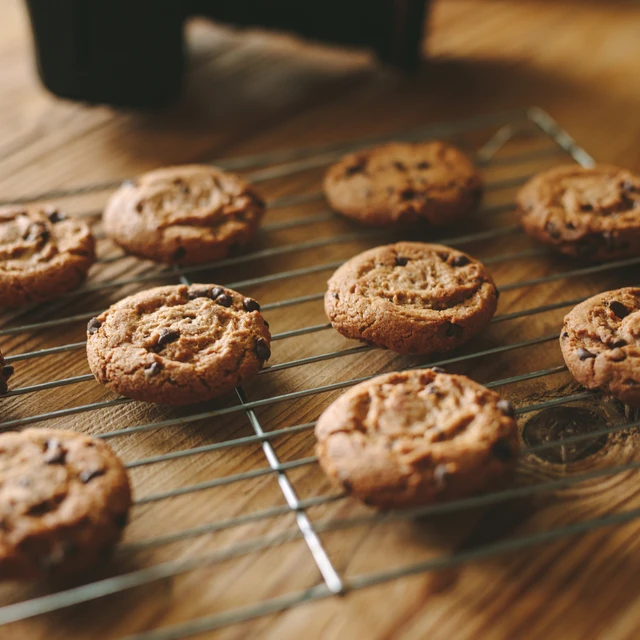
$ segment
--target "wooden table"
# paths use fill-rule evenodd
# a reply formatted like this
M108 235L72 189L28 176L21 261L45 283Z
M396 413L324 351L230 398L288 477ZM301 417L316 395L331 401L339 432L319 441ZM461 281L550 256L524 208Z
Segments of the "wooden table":
M2 627L2 639L114 638L170 626L269 600L276 612L198 635L209 638L636 638L639 632L638 519L471 562L467 555L499 543L640 509L637 472L607 474L606 469L638 461L638 437L632 430L614 433L566 466L532 454L522 459L517 487L606 471L591 481L422 520L379 523L319 534L333 568L343 579L436 558L461 557L461 563L353 591L341 597L326 597L317 564L300 533L278 483L286 477L270 471L259 441L231 448L219 444L256 435L244 411L111 438L112 447L128 462L147 459L130 471L137 499L121 552L89 581L203 557L221 561L105 598ZM5 200L92 183L111 182L160 165L249 154L385 134L530 105L542 106L598 160L640 169L640 36L639 3L506 0L442 0L435 4L428 47L430 61L417 76L405 77L373 65L367 56L300 44L286 37L246 36L199 23L191 25L191 73L183 102L162 114L142 114L68 103L54 99L40 88L32 70L26 18L21 2L6 0L0 4L0 199ZM0 347L9 357L84 340L84 320L56 324L56 320L93 311L147 285L167 281L153 265L129 258L107 261L119 252L101 239L101 262L91 273L89 284L142 276L149 280L87 293L32 310L5 311L0 317ZM376 242L360 239L210 270L198 277L229 283L274 274L272 281L242 287L265 304L322 291L330 269L283 280L278 272L341 260ZM269 373L246 387L250 400L312 388L417 362L379 351L365 351ZM502 296L498 314L509 314L639 281L637 265L513 290ZM337 495L312 460L314 437L307 427L270 439L300 500ZM93 381L20 394L0 401L1 423L115 398ZM99 434L193 414L128 402L35 423ZM449 367L484 382L562 365L555 343L547 342L507 354L464 360ZM81 347L17 361L13 389L89 373ZM566 307L498 323L463 353L494 348L558 331ZM311 396L255 409L265 432L312 422L336 392ZM357 346L326 330L274 342L273 365ZM499 388L520 407L581 391L566 372ZM515 259L490 266L499 284L509 284L584 266L553 256ZM344 221L319 219L312 225L272 228L253 250L358 231ZM265 312L277 334L325 322L320 301ZM312 524L372 514L350 499L335 499L301 510ZM73 588L73 583L0 586L0 606ZM320 172L312 171L264 184L268 198L317 189ZM468 249L483 258L538 249L521 236L471 244ZM592 397L573 404L614 425L625 420L617 405ZM447 237L514 224L512 210L445 231ZM274 209L265 222L275 224L325 212L322 203ZM71 212L99 211L109 193L105 190L59 201ZM148 548L141 543L223 520L227 524ZM206 445L208 451L153 464L149 457ZM487 194L488 207L512 202L513 188ZM265 536L275 536L276 545L252 552L248 545ZM530 172L560 158L543 156L525 165ZM279 611L292 593L310 601ZM163 492L191 486L186 494L163 499ZM490 170L494 180L510 174L507 165ZM49 328L8 330L51 320ZM205 411L235 404L233 399L204 407Z

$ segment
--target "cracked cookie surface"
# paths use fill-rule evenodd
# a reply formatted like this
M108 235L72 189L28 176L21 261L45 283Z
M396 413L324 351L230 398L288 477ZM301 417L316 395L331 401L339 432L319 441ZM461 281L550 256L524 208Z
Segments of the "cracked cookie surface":
M343 394L326 409L316 424L317 452L323 470L349 493L369 505L385 508L406 508L472 495L499 485L508 477L517 460L519 445L517 425L511 405L494 392L463 376L440 373L430 368L385 374L359 384Z
M270 334L256 301L224 287L211 284L195 284L158 287L128 297L115 304L88 324L87 353L91 371L99 382L120 394L135 399L162 404L181 405L205 401L232 391L234 387L256 374L270 355Z
M640 176L615 166L601 165L587 169L572 164L555 168L536 175L522 188L516 198L522 226L529 235L567 255L597 260L617 259L640 254Z
M633 407L640 407L640 288L630 287L602 293L592 297L578 305L565 316L563 330L560 337L560 344L563 356L568 368L577 381L588 389L601 389L605 394L610 395Z
M334 328L345 337L357 339L404 354L428 354L455 348L474 336L488 324L497 309L497 289L481 263L463 252L441 245L410 242L400 242L365 251L342 265L330 278L325 296L325 310Z
M155 170L143 174L133 181L125 181L110 199L104 211L103 222L107 235L130 254L160 262L185 265L205 263L224 258L233 250L248 243L255 234L265 211L264 203L248 183L236 175L227 173L208 165L184 165Z
M384 226L397 224L404 225L423 220L434 226L445 225L476 208L482 196L482 181L472 161L454 146L441 142L434 141L418 143L390 143L348 155L328 169L324 182L324 190L328 201L334 210L346 216L368 224Z
M5 394L8 389L8 382L9 378L13 375L14 371L14 367L6 362L1 351L0 352L0 395Z
M66 216L53 206L29 206L0 207L0 305L17 306L47 301L76 288L83 282L90 267L95 262L95 242L88 225L82 221Z
M21 432L0 433L0 579L34 579L74 574L89 568L107 557L126 524L131 501L130 485L122 463L103 441L68 431L45 429L27 429Z

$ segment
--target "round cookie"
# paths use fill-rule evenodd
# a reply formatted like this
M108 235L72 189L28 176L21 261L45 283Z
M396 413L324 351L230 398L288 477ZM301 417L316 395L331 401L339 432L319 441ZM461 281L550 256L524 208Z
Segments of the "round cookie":
M125 181L109 200L103 215L103 225L108 236L130 254L164 263L188 265L210 262L226 257L232 250L249 242L255 234L265 211L264 203L250 185L239 177L208 165L184 165L159 169L142 174L134 181Z
M104 442L75 432L47 429L28 429L22 432L7 432L0 435L0 577L6 579L36 579L74 574L86 570L104 559L118 540L126 523L131 502L130 486L124 466Z
M127 297L112 306L88 324L87 355L91 370L98 382L127 397L161 404L182 405L206 401L231 391L245 380L255 375L270 356L270 334L257 302L229 289L214 285L195 284L158 287Z
M317 454L324 472L344 487L346 491L369 505L385 508L408 508L472 495L502 484L514 467L518 457L519 441L512 405L497 394L464 376L445 374L430 368L385 374L359 384L342 395L325 410L316 424Z
M489 323L496 309L498 293L492 280L480 262L457 250L441 245L412 242L400 242L395 244L374 248L356 256L340 267L328 281L328 290L325 296L325 310L334 328L346 337L360 340L404 354L427 354L448 350L459 346L475 335Z
M0 207L0 306L17 306L49 300L75 288L83 282L90 267L95 260L95 242L88 225L80 220L67 217L54 207L46 205Z
M566 255L597 260L617 259L640 254L640 176L614 166L601 165L588 169L573 165L557 167L539 174L526 183L517 196L517 204L522 226L530 236L551 246Z
M13 375L14 371L14 367L6 362L1 351L0 352L0 395L6 393L8 389L8 382L9 378Z
M470 159L455 147L444 142L432 141L417 143L390 143L348 155L329 168L324 178L324 189L327 200L335 211L364 223L381 226L411 224L423 219L433 226L446 225L476 208L482 196L483 186L479 174Z
M565 316L560 341L561 350L568 369L579 383L589 389L600 389L607 395L612 396L633 407L640 407L640 287L630 287L598 294L579 304Z

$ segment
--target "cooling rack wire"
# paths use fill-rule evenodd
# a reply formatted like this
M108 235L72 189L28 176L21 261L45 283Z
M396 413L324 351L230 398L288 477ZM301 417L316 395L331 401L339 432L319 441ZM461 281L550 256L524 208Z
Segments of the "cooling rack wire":
M141 539L125 540L117 553L136 554L288 515L293 516L292 526L262 535L245 536L212 550L196 551L83 584L0 606L0 624L11 623L181 575L251 554L265 553L298 540L305 544L316 567L317 582L307 587L127 637L154 640L185 637L414 574L439 570L504 554L579 533L632 521L640 516L640 509L624 510L459 551L348 576L337 567L322 538L328 532L462 512L555 491L640 468L640 461L635 460L522 484L487 494L402 512L382 513L364 510L338 517L312 518L308 512L316 507L349 501L348 497L331 489L302 498L291 473L318 464L314 455L283 461L274 442L280 439L307 433L307 450L311 451L313 420L291 425L286 408L272 415L266 428L260 410L292 405L311 397L328 395L373 376L359 376L279 393L277 383L270 386L276 392L253 400L250 392L239 386L234 403L169 414L137 423L140 404L122 397L105 399L22 416L21 397L93 381L89 373L27 384L11 390L1 402L10 403L10 417L0 411L0 428L15 429L32 424L76 427L98 422L95 434L113 444L143 433L157 437L162 453L125 460L130 471L218 453L237 457L239 471L170 489L170 473L157 492L145 493L134 479L135 509L151 504L166 510L163 517L171 521L172 499L265 477L276 479L283 503L227 517L200 522ZM514 217L513 192L538 168L569 160L592 167L594 160L540 108L485 116L403 134L345 144L270 153L214 162L223 168L244 172L252 182L266 184L310 171L315 177L314 190L277 196L269 201L270 211L290 208L296 215L264 224L263 235L322 225L337 220L331 211L303 213L307 205L323 205L316 172L344 153L384 139L450 139L474 154L478 165L486 171L496 168L498 177L486 179L488 196L505 193L504 201L493 202L491 196L475 217L480 229L436 239L440 243L457 247L476 246L499 247L499 252L480 257L489 267L518 260L548 258L547 250L531 243L520 249L513 241L523 235ZM293 256L308 258L307 265L220 284L242 291L317 275L325 279L344 259L325 262L315 256L325 248L365 241L370 247L388 241L389 232L351 227L346 232L262 248L209 265L168 269L150 265L128 276L90 282L45 308L47 320L29 321L33 309L8 315L0 332L2 341L72 327L82 337L84 322L102 311L100 305L87 311L68 313L74 303L105 295L104 307L131 291L160 283L202 281L206 271L234 270L260 260L275 260L279 266ZM263 303L264 314L283 313L294 319L296 306L316 303L318 323L274 333L274 362L260 371L254 391L266 377L327 361L363 357L373 349L368 346L348 346L279 362L277 356L280 343L329 331L320 302L324 291ZM553 343L558 337L559 326L549 333L485 348L469 350L420 362L403 360L377 350L387 369L457 365L519 352L528 347ZM562 270L500 285L501 294L577 278L587 281L607 272L635 275L640 257L593 265L561 262ZM221 419L236 416L250 426L249 434L182 449L163 434L204 421L213 430ZM523 457L628 431L640 425L640 421L625 419L589 431L524 446ZM518 416L528 416L549 408L598 399L598 395L567 384L545 398L521 399L516 403ZM113 181L31 195L10 202L63 201L111 190L121 182ZM589 295L572 296L546 304L494 316L494 325L570 308ZM68 353L83 352L85 341L78 341L11 354L6 360L13 364ZM485 382L490 387L502 387L565 373L567 368L557 364ZM112 430L113 420L101 419L101 412L122 408L134 423ZM242 470L242 450L261 447L263 465ZM102 266L115 266L126 258L111 248L98 258ZM74 212L98 224L99 208ZM483 225L483 221L503 220L505 224ZM97 225L96 236L105 242Z

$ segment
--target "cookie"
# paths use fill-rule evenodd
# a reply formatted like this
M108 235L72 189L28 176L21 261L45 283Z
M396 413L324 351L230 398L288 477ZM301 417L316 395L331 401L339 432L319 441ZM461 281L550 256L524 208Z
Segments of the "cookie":
M496 393L462 375L448 375L429 368L385 374L359 384L342 395L325 410L316 424L317 454L324 472L352 495L369 505L387 509L413 507L472 495L500 485L512 471L517 461L519 446L518 430L512 406Z
M8 382L9 378L13 375L14 371L14 367L6 362L1 351L0 352L0 395L6 393L8 389Z
M64 576L84 571L107 557L126 524L131 501L130 486L124 466L104 442L75 432L47 429L28 429L22 432L7 432L0 435L0 577L6 579L34 579Z
M441 245L412 242L400 242L395 244L374 248L356 256L340 267L329 280L325 300L325 310L334 328L345 337L357 339L404 354L427 354L448 350L459 346L481 331L490 321L496 309L498 293L492 280L480 262L457 250Z
M640 287L630 287L598 294L579 304L565 316L560 342L563 357L569 370L578 382L588 389L598 389L630 406L640 407Z
M80 220L68 217L52 206L44 205L0 207L0 306L17 306L50 300L79 286L84 281L90 266L95 262L95 242L88 225Z
M587 169L574 165L557 167L539 174L526 183L517 196L517 205L522 225L527 234L566 255L597 260L608 260L640 255L640 177L618 167L602 165Z
M226 257L235 248L245 245L254 237L265 210L263 201L248 183L239 177L208 165L185 165L159 169L143 174L135 180L124 182L109 200L103 215L104 228L108 236L126 251L134 255L164 263L188 265L210 262Z
M433 226L445 225L467 214L477 207L482 196L483 186L480 176L470 159L455 147L443 142L434 141L417 143L391 143L348 155L329 168L324 179L324 189L327 200L333 209L339 213L367 224L382 226L397 225L409 225L421 220Z
M87 352L90 368L98 382L129 398L162 404L182 405L206 401L231 391L245 380L255 375L270 356L270 334L257 302L229 289L214 285L195 284L158 287L127 297L112 306L88 324Z

